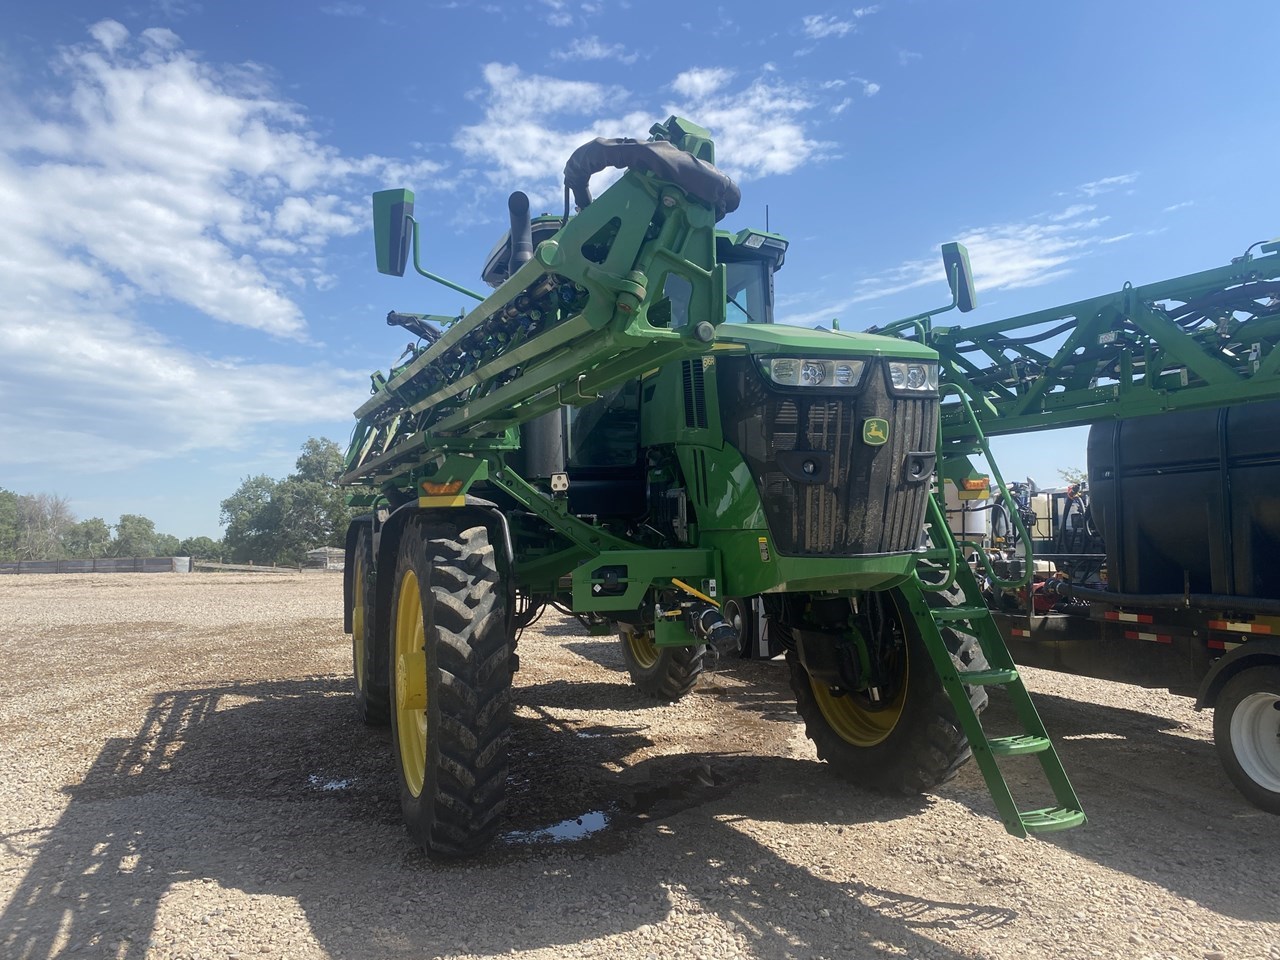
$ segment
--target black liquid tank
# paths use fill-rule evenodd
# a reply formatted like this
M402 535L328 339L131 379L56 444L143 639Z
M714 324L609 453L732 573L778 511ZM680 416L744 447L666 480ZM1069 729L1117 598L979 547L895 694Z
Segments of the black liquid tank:
M1181 594L1185 592L1280 598L1280 400L1095 424L1089 432L1088 451L1091 510L1107 547L1108 576L1113 589L1123 593Z

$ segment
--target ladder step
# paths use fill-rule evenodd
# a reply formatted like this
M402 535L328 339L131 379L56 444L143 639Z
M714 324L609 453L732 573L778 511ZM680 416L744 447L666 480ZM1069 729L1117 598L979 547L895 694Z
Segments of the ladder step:
M957 621L989 616L989 609L984 606L955 606L943 608L935 608L931 610L933 618L936 622Z
M1026 829L1031 832L1049 832L1068 829L1082 824L1087 820L1084 812L1078 809L1062 807L1053 807L1030 811L1019 812L1019 818Z
M952 552L944 548L934 548L917 552L915 555L918 559L927 559L931 560L938 559L948 559L952 556Z
M989 739L988 744L993 754L1000 756L1010 756L1040 753L1050 748L1051 742L1047 738L1028 735L1020 735Z
M962 683L973 686L1002 685L1011 683L1017 679L1019 675L1016 669L991 669L982 671L959 671L959 677Z

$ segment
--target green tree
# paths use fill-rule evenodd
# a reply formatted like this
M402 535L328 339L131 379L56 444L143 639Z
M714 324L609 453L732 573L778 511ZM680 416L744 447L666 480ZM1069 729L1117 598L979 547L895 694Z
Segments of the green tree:
M343 455L335 442L322 438L309 438L303 445L293 474L279 482L263 475L246 478L236 492L221 503L221 521L225 528L224 546L233 561L299 565L309 549L340 544L353 512L345 504L345 493L336 483L343 470Z
M145 516L133 514L122 514L115 526L115 537L111 545L110 554L115 557L147 557L156 556L156 534L154 522Z
M184 539L180 542L175 555L218 561L223 557L223 548L222 543L206 536L201 536Z
M60 558L63 554L63 537L75 520L67 499L56 494L21 495L17 499L18 559L43 560Z
M18 559L18 545L19 541L18 522L18 494L0 487L0 562L10 562Z
M295 464L295 473L289 478L295 480L321 483L335 487L339 476L343 473L344 461L343 453L335 442L326 438L310 438L303 444L302 451Z
M111 547L112 534L110 526L101 517L94 517L72 524L67 530L63 538L64 551L67 557L79 559L99 558L107 555Z
M161 533L155 535L153 546L154 556L163 557L179 556L180 539L175 536L170 534Z
M1087 470L1079 467L1072 467L1057 470L1060 477L1066 484L1070 485L1079 484L1087 481L1088 475Z
M278 483L264 474L245 478L238 489L221 503L220 523L226 528L223 541L231 560L235 562L274 562L275 545L272 541L273 523L266 515Z

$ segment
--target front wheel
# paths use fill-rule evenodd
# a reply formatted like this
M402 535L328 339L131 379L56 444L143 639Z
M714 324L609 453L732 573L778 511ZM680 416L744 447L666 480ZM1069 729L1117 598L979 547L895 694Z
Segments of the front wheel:
M1251 803L1268 812L1280 814L1280 666L1267 665L1248 668L1232 677L1223 688L1215 705L1214 718L1215 746L1226 773L1236 787Z
M619 624L623 658L634 685L644 694L655 699L670 701L679 700L692 690L704 668L705 645L670 647L658 647L654 642L652 632L627 624Z
M392 742L399 775L402 814L409 832L430 856L457 857L475 854L495 837L505 803L510 715L511 645L494 552L485 527L464 529L416 520L406 526L399 550L392 614L389 673L392 698Z
M814 741L819 758L830 764L838 775L856 784L885 793L917 795L953 778L972 752L904 598L895 589L885 597L882 635L872 641L893 681L883 690L880 702L874 702L863 692L838 690L809 675L794 649L786 652L791 684L808 737ZM943 634L957 667L961 670L986 670L986 660L976 640L948 629ZM981 686L966 687L975 714L987 706L987 693Z

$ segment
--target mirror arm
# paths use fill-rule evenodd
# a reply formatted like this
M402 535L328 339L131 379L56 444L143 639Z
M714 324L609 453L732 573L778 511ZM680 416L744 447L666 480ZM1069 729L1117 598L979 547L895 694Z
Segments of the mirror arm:
M453 290L471 297L479 301L485 301L485 296L423 269L420 265L419 258L419 224L413 217L409 217L412 233L413 266L417 273L427 279L436 282Z
M959 266L954 267L951 286L953 290L951 301L948 305L918 314L889 324L883 327L870 328L867 332L881 334L891 334L907 327L914 327L921 343L928 344L931 326L928 322L931 318L957 308L959 302L958 283Z

